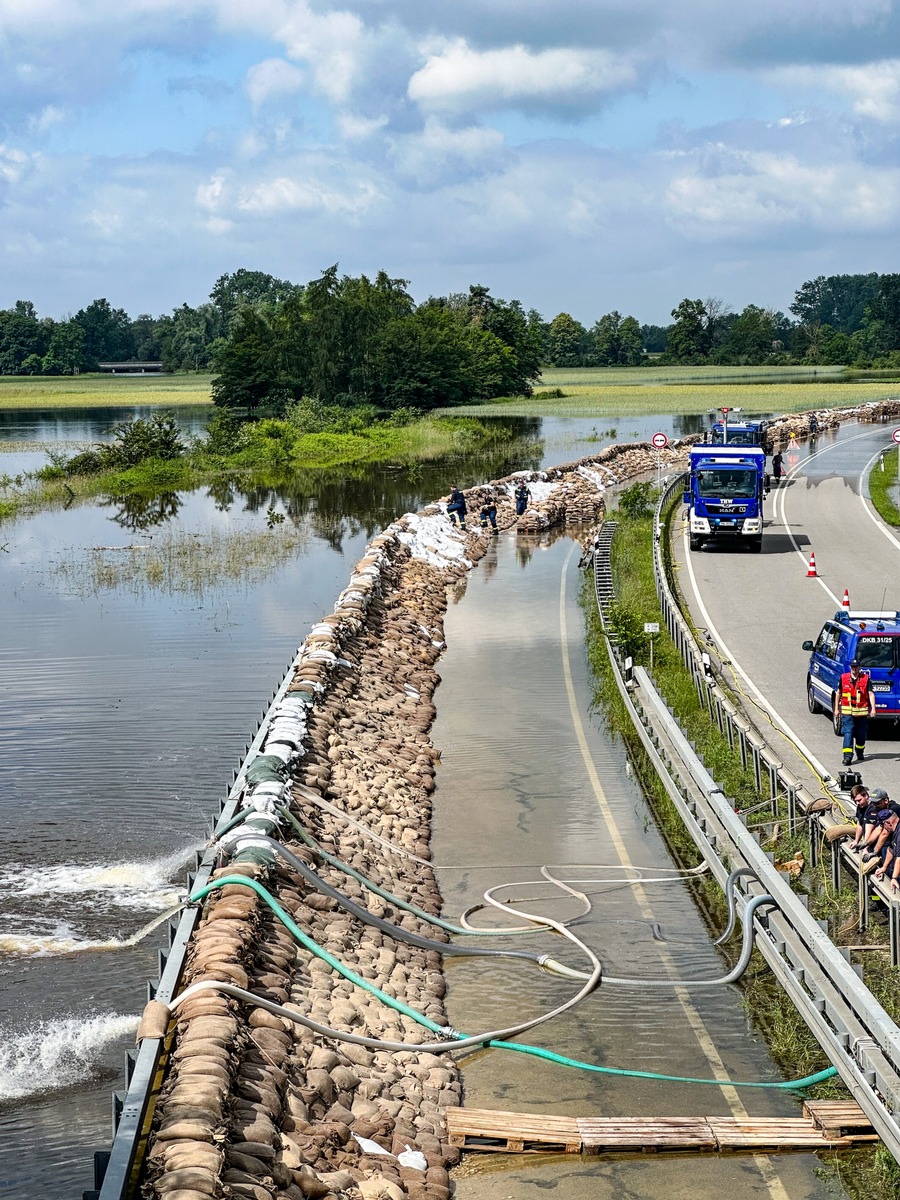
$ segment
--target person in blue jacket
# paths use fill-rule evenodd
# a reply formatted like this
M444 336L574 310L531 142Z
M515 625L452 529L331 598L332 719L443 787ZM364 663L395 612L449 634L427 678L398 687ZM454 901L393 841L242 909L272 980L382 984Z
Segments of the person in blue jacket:
M450 495L447 504L447 511L451 524L458 523L462 530L466 530L467 505L463 494L456 485L452 485Z
M516 486L514 495L516 508L516 515L520 516L524 514L531 498L531 493L526 482L522 479Z

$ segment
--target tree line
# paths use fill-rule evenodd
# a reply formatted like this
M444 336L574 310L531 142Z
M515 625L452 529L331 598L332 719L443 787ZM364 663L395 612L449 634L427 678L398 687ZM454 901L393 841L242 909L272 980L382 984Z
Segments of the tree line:
M243 268L216 281L208 301L194 308L186 304L159 318L144 313L133 319L101 298L63 320L40 318L29 300L0 312L0 375L63 375L97 370L101 362L161 361L164 370L214 372L214 399L223 407L278 413L301 398L325 406L423 410L461 402L529 392L542 367L634 366L646 362L725 365L806 364L900 367L900 273L821 276L799 287L789 315L753 304L735 313L720 298L684 299L673 309L669 326L649 325L613 310L588 328L564 311L548 321L518 301L495 298L485 286L415 304L405 281L380 272L374 278L340 276L336 265L303 286Z

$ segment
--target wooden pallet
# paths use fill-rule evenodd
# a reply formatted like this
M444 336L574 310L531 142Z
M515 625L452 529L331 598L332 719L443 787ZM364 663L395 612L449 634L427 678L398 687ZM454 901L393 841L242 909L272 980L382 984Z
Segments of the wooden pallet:
M804 1116L737 1119L732 1117L640 1118L568 1117L474 1109L452 1108L447 1110L449 1144L472 1151L514 1153L581 1153L716 1152L720 1153L806 1151L847 1148L878 1139L861 1109L853 1102L811 1101L804 1106Z
M877 1141L878 1136L862 1109L854 1101L806 1101L803 1108L803 1114L811 1119L815 1127L819 1129L828 1136L852 1135L856 1141Z

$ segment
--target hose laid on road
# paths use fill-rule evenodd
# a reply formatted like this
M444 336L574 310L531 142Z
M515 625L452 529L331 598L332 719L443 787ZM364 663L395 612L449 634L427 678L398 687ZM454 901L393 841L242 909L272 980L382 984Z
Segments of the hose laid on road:
M448 1028L444 1031L452 1038L438 1043L421 1044L384 1040L334 1029L317 1022L294 1009L284 1007L225 981L203 980L190 986L167 1005L172 1012L180 1005L205 990L215 990L266 1010L281 1018L302 1026L329 1039L346 1042L375 1050L441 1054L464 1048L473 1040L464 1038ZM481 1044L497 1049L518 1052L568 1067L606 1075L637 1078L660 1082L671 1082L783 1091L800 1091L837 1075L836 1068L831 1067L796 1080L772 1082L752 1082L685 1077L653 1072L602 1066L567 1057L545 1049L525 1044L493 1039Z
M439 1036L452 1038L455 1049L479 1046L520 1033L544 1023L576 1006L599 985L602 975L602 965L592 950L578 939L568 930L554 922L548 923L583 950L593 965L592 971L582 987L574 996L552 1010L509 1027L473 1036L460 1036L457 1031L439 1025L426 1016L368 982L336 958L301 930L273 896L257 881L246 876L230 875L215 879L190 895L190 903L197 903L216 890L227 885L237 885L254 890L299 942L343 976L390 1007L402 1013ZM528 914L517 911L516 915L527 918Z

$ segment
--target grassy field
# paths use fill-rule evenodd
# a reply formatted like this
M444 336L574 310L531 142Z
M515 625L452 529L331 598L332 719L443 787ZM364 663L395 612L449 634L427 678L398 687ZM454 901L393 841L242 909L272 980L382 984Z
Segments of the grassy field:
M708 368L670 366L614 369L546 369L531 398L513 398L453 410L473 415L508 415L618 418L624 415L702 413L725 406L742 408L745 413L779 413L847 407L900 395L900 384L894 378L876 382L843 380L840 369L720 367ZM543 394L559 388L565 395L560 398Z
M845 378L841 368L773 367L648 367L615 369L574 369L546 368L532 398L515 397L451 410L469 415L558 416L615 418L652 413L691 414L727 406L742 408L747 413L790 412L847 407L900 395L900 383L886 375L884 381L856 381ZM33 409L154 405L169 407L210 403L211 375L137 376L85 375L61 378L0 377L0 409ZM563 397L543 394L558 389L564 393Z
M0 376L0 409L42 409L84 407L107 407L149 405L170 407L211 403L211 375L151 375L139 376L83 375L67 377L34 377Z

